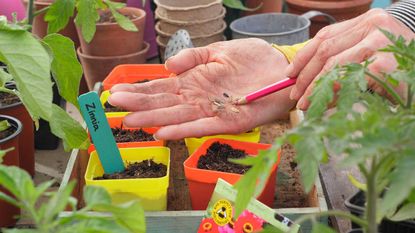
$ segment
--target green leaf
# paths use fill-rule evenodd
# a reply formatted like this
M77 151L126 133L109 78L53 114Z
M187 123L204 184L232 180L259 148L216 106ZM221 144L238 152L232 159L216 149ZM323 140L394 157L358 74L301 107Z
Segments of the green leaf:
M48 222L52 222L58 215L61 212L65 209L68 204L68 198L70 197L75 186L75 182L73 181L69 183L65 187L60 189L56 192L53 193L51 197L45 205L46 206L44 216L43 216L45 221Z
M336 68L326 74L316 81L316 84L313 90L312 94L309 99L310 99L311 103L306 116L311 119L321 117L326 110L328 106L328 104L332 101L334 96L333 89L334 80L338 77L338 72L340 71Z
M325 225L319 223L315 223L317 224L314 224L312 229L312 233L336 233L333 229Z
M58 106L53 104L52 113L52 117L53 121L50 121L50 125L52 133L64 140L64 146L66 151L67 151L73 148L87 149L89 145L89 139L85 129L65 111Z
M5 82L8 82L12 80L12 76L9 73L5 72L5 70L1 68L0 69L0 87L5 87L3 86L7 83Z
M33 229L3 229L1 230L5 233L42 233L38 231L39 230Z
M14 22L8 22L7 17L3 15L0 15L0 30L3 31L22 31L20 32L28 31L29 28L30 30L30 25L21 25Z
M0 132L3 131L4 131L11 127L10 122L9 124L8 120L3 120L1 121L0 122Z
M262 7L263 3L259 4L257 7L253 8L249 8L245 6L244 5L241 0L223 0L223 4L228 7L231 8L242 10L249 11L254 11L260 9Z
M105 1L108 5L109 8L117 23L124 29L128 31L134 31L134 32L138 31L138 30L134 23L126 17L118 12L117 9L118 9L125 5L123 4L109 1Z
M94 205L101 204L111 204L111 198L107 191L103 188L98 186L91 186L89 185L84 187L84 192L83 192L85 203L86 201L87 206L89 206L93 207Z
M415 218L415 203L410 203L401 207L393 216L388 218L389 220L396 221L403 221Z
M349 173L348 176L347 174L349 180L352 184L354 186L360 190L365 191L367 190L367 185L362 183L356 179L353 175Z
M79 107L77 99L79 90L80 81L82 77L82 69L81 65L78 60L76 55L74 43L70 39L59 34L51 34L46 36L43 40L48 46L51 50L53 54L52 67L52 73L58 87L60 95L68 101L78 107Z
M78 25L81 29L82 35L85 40L85 41L89 43L93 38L96 31L96 23L99 19L100 18L99 14L97 10L97 1L95 0L84 0L80 1L77 1L76 7L78 12L76 17L75 20L76 25Z
M346 67L346 73L339 81L341 88L338 93L338 97L337 104L339 111L350 111L352 107L359 99L362 91L366 91L367 87L367 82L365 78L365 67L359 64L352 64L347 66Z
M396 167L390 176L390 183L389 188L386 193L384 197L380 206L381 213L385 213L392 209L394 209L404 201L415 187L415 179L407 179L410 177L415 177L415 155L406 156L398 161Z
M54 33L58 32L63 29L67 25L70 18L74 15L75 5L75 0L55 0L53 4L51 5L44 18L47 23L48 21L48 34L50 33Z
M30 32L22 31L8 31L0 30L0 60L4 62L8 67L8 70L15 80L17 88L21 94L21 100L33 118L36 119L42 118L47 120L50 119L52 108L52 83L50 77L50 58L47 52L40 42L35 39Z

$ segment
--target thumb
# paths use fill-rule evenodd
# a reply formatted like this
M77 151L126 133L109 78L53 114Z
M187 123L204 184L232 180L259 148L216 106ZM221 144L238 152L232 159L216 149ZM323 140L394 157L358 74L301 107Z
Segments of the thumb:
M182 73L197 66L201 64L206 64L212 61L211 54L212 52L209 47L201 47L197 48L193 48L181 50L177 55L171 57L165 62L165 66L167 70L173 73L178 74Z

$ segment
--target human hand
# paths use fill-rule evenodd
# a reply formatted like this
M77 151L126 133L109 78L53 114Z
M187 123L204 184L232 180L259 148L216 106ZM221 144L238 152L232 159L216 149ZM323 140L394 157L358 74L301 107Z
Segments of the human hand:
M414 38L414 34L410 29L383 10L379 9L374 9L356 18L323 28L303 49L299 51L294 60L286 70L286 75L290 77L297 77L297 81L290 94L290 98L298 101L297 107L305 111L309 107L310 103L308 99L312 92L314 82L336 65L344 65L350 63L360 63L368 59L374 60L368 67L371 72L377 75L390 72L397 68L397 64L392 54L377 51L391 43L387 37L379 30L379 28L389 31L396 35L401 35L407 39ZM386 94L385 90L379 86L374 80L369 79L369 87L373 90L381 94ZM402 84L395 90L403 97L404 88L404 84Z
M163 126L155 135L157 139L178 139L186 137L197 137L222 133L230 133L235 134L245 132L259 125L264 124L285 116L294 105L294 101L288 100L289 90L284 90L251 103L248 105L234 106L231 101L286 77L282 73L288 64L284 56L264 41L259 39L246 39L214 43L206 47L184 50L166 61L166 68L178 76L139 84L120 84L112 87L109 102L114 105L134 112L125 117L124 123L129 127Z

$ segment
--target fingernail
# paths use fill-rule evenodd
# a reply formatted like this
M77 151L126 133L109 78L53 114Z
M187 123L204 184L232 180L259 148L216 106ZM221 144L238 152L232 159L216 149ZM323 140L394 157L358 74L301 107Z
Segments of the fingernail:
M294 66L292 63L290 64L286 67L285 72L284 72L286 76L290 77L292 72L293 72Z
M304 97L300 98L300 99L297 104L297 108L301 110L304 109Z

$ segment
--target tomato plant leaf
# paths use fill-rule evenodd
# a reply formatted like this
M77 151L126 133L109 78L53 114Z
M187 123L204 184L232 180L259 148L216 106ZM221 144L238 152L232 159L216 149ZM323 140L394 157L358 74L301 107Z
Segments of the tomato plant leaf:
M129 19L125 16L119 13L117 10L125 5L125 4L108 1L105 1L108 5L109 8L117 23L124 29L128 31L138 31L138 30L134 23Z
M37 119L42 118L49 121L52 111L52 82L50 78L50 65L51 61L48 53L38 40L33 37L31 33L24 31L10 31L0 30L0 60L6 64L11 75L16 83L17 88L21 94L20 98L32 117L32 118Z
M99 19L100 18L99 14L97 10L97 1L95 0L84 0L80 1L77 1L76 6L77 10L77 14L75 20L76 25L78 25L81 29L82 35L85 40L85 41L89 43L93 38L96 31L96 23Z
M317 224L314 224L312 229L312 233L336 233L333 229L325 225L319 223L315 223Z
M52 113L53 121L50 121L50 125L52 133L64 140L64 147L66 151L68 151L73 148L87 149L89 145L89 139L85 129L64 110L58 106L54 104L52 109Z
M84 187L84 193L83 193L85 201L87 205L92 207L97 204L111 204L111 198L107 191L101 187L95 186L91 186L89 185Z
M53 76L57 84L60 95L64 98L69 102L73 104L79 108L77 99L79 90L80 81L82 77L82 69L81 65L78 60L76 55L74 43L70 39L59 34L51 34L46 36L43 40L48 46L52 52L53 58L51 67Z
M395 221L403 221L415 218L415 203L409 203L399 208L399 210L392 216L387 218L390 220Z
M333 99L334 95L333 91L333 87L334 81L338 75L340 69L336 68L326 74L316 81L316 85L313 90L312 94L309 99L310 99L311 103L306 115L307 118L316 118L321 117L326 110L329 104Z
M48 29L47 27L48 34L50 33L54 33L58 32L64 28L68 23L70 19L74 14L75 4L75 0L55 0L50 7L46 14L44 18L45 20L48 24Z
M0 87L5 87L3 86L7 83L5 82L8 82L12 80L12 76L4 70L5 69L0 68Z

